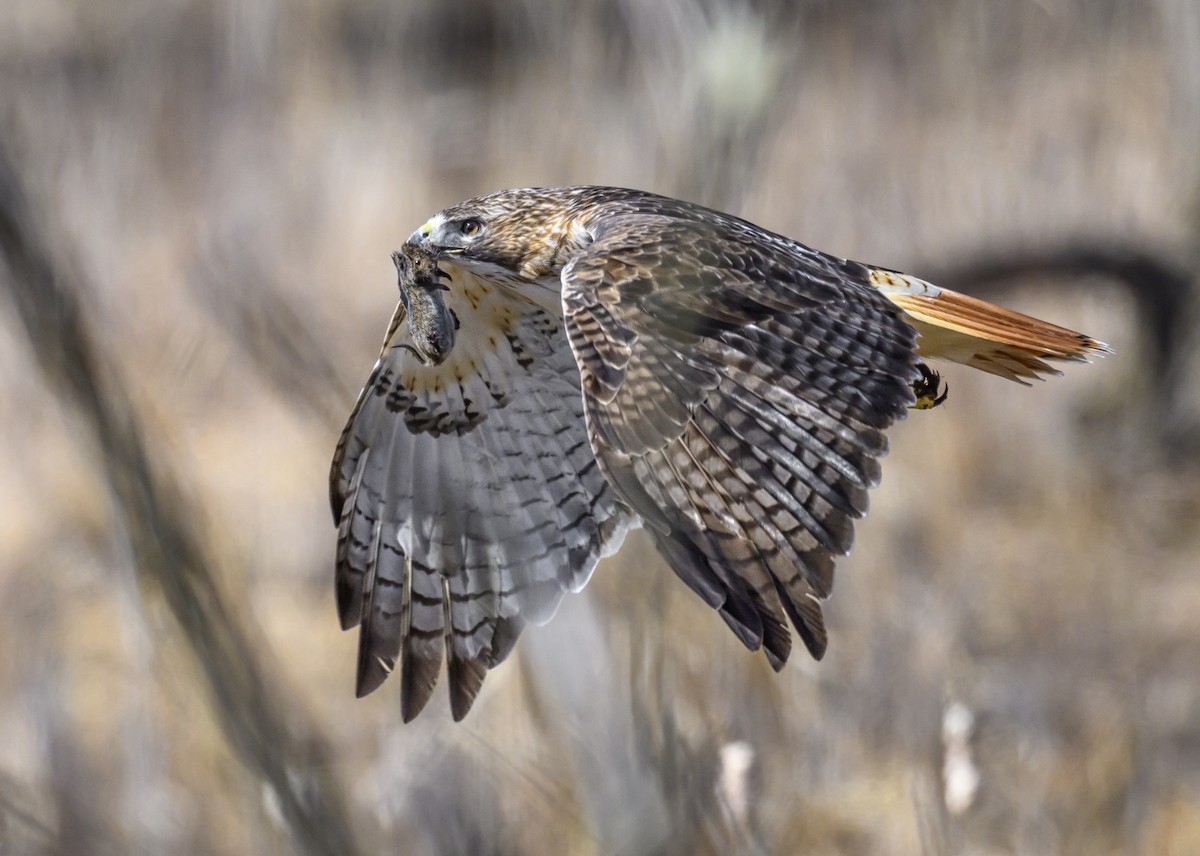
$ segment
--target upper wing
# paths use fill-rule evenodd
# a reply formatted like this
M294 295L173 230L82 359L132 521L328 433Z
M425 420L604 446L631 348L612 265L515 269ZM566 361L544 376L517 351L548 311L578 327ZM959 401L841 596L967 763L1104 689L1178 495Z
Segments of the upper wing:
M447 266L453 282L446 296L462 323L453 348L440 365L424 365L408 347L412 342L403 306L398 307L381 355L339 441L331 472L331 500L338 527L337 602L343 628L361 625L357 685L359 696L378 688L402 653L402 715L406 722L419 712L433 690L446 649L453 715L465 716L487 671L508 654L525 620L543 621L552 614L564 592L583 586L606 545L618 544L630 519L598 471L585 431L578 374L560 324L540 310L459 269Z
M815 658L822 656L827 642L817 599L830 594L834 555L850 551L853 519L866 513L868 488L879 482L878 458L887 450L883 430L913 402L915 332L868 282L866 267L829 257L735 219L638 213L610 216L594 227L595 241L563 271L566 328L581 371L590 436L602 470L621 496L641 517L678 575L721 615L748 648L763 646L772 665L779 669L791 650L785 612Z

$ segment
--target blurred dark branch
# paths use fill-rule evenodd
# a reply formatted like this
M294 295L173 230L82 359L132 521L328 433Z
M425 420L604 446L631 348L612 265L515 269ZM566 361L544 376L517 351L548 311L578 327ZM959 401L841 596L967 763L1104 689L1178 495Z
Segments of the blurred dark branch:
M50 853L55 851L55 840L59 837L53 823L46 820L41 816L41 811L33 807L34 798L16 778L0 771L0 853Z
M37 699L34 706L45 730L45 750L48 758L50 795L57 821L55 851L64 855L86 851L96 853L119 853L111 822L105 815L96 794L88 784L98 780L97 771L81 744L79 731L66 712L61 676L55 674L33 693ZM59 671L56 663L46 670L54 674Z
M1182 363L1187 337L1194 328L1195 282L1193 273L1145 248L1115 243L1100 244L1080 240L1037 252L984 252L960 266L929 273L932 282L980 295L1018 287L1033 278L1069 278L1102 277L1118 283L1129 292L1137 309L1139 325L1151 363L1148 379L1160 414L1167 412L1175 400L1182 377Z
M210 563L200 538L190 522L200 516L179 493L168 467L152 458L144 442L140 422L111 360L105 358L91 333L78 296L80 288L56 261L39 230L8 148L0 140L0 248L10 273L8 287L21 323L50 386L79 415L98 448L114 504L130 540L139 579L148 590L161 593L194 652L209 689L218 720L241 762L272 787L298 850L314 854L349 854L357 851L337 787L325 768L326 742L291 708L287 717L252 643L229 609L208 570Z
M409 794L412 815L420 820L416 835L426 838L427 852L433 856L459 856L466 853L475 856L522 856L525 852L514 839L512 819L507 820L501 807L498 786L483 775L477 760L461 750L450 750L438 761L435 775L422 777Z

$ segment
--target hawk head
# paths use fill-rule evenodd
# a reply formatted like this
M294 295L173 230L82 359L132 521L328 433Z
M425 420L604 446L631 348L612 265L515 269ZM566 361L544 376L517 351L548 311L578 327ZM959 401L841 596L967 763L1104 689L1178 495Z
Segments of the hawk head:
M527 188L499 192L469 200L447 208L435 215L410 236L406 243L423 249L440 261L463 268L483 277L516 285L557 279L563 266L575 252L591 241L591 237L578 221L575 204L579 188Z

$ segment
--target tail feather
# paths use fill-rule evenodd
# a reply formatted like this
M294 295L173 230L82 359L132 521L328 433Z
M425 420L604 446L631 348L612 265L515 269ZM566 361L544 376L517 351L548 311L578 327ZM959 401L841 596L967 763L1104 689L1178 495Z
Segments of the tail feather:
M874 268L870 281L890 300L904 311L906 319L919 331L918 351L923 357L949 359L1020 383L1061 373L1044 361L1089 362L1092 357L1113 353L1108 345L1083 334L962 294L935 286L914 277Z

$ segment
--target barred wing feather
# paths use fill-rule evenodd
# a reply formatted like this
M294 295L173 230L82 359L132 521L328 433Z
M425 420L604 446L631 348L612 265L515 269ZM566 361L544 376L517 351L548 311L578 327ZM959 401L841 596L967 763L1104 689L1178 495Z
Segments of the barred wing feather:
M654 212L613 216L594 225L595 242L563 270L567 331L580 366L589 430L600 467L621 497L639 514L675 573L719 613L747 648L763 648L771 664L779 669L791 653L788 618L813 656L821 657L827 642L818 601L831 593L833 557L850 551L854 519L866 514L868 489L879 481L879 458L887 450L883 430L913 402L915 332L869 283L865 267L826 256L728 217L702 221Z
M336 566L338 610L343 628L360 627L357 691L361 697L377 688L400 661L402 714L406 722L417 715L431 695L444 657L448 664L452 714L459 720L469 709L487 671L507 655L526 621L548 621L565 592L582 587L604 550L614 550L632 520L599 473L586 435L578 373L558 320L461 270L449 269L454 280L447 295L463 324L453 350L441 365L424 365L405 345L411 343L402 305L397 309L382 353L341 437L331 473L331 499L339 530Z

